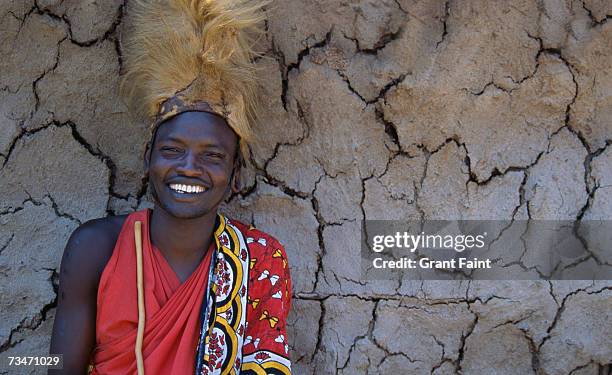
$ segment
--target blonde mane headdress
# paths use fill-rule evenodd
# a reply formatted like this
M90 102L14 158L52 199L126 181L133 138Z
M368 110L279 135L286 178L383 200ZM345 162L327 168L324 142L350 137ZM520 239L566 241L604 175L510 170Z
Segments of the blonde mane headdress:
M253 60L256 54L253 50L254 38L261 33L260 26L264 17L261 9L268 1L254 0L132 0L128 9L130 20L128 32L123 43L125 68L121 86L121 91L131 111L139 118L152 124L153 131L164 121L180 113L188 111L201 111L214 113L223 117L240 138L240 148L245 157L248 149L247 144L252 138L252 125L256 112L256 92L257 82Z

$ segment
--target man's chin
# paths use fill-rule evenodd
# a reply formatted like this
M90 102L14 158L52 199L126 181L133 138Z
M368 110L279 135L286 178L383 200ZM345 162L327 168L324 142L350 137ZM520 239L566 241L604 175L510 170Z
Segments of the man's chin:
M168 215L178 219L184 219L184 220L201 218L213 212L216 214L217 210L219 204L215 205L212 207L202 207L202 205L191 204L186 202L179 203L173 200L169 197L160 198L153 186L152 188L152 195L155 207L164 211Z
M206 216L210 214L214 211L216 214L216 209L205 208L199 207L177 207L173 205L167 205L161 204L158 201L156 205L158 207L168 214L168 215L178 219L182 219L186 220L191 219L197 219Z

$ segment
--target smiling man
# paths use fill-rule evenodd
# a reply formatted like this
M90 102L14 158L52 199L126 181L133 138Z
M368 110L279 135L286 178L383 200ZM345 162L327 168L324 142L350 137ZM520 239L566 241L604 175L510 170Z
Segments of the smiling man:
M71 235L62 258L58 304L51 345L51 354L63 354L63 370L55 370L50 373L150 374L290 373L286 327L291 298L291 283L285 250L272 236L219 214L218 207L231 191L239 191L241 160L248 149L255 85L250 36L261 20L260 5L245 1L141 0L127 12L133 19L131 34L126 44L124 90L131 109L152 124L152 136L143 159L155 207L127 215L104 218L85 223Z

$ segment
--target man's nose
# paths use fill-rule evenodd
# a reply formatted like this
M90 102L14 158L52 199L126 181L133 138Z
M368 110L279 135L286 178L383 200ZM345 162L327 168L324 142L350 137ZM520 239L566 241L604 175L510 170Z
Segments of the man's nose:
M196 153L188 152L182 160L177 168L177 172L186 175L200 175L201 173L198 164L198 159Z

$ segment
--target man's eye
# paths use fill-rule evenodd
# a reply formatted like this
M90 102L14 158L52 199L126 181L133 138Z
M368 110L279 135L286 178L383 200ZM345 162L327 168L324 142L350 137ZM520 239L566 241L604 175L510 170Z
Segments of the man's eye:
M224 155L220 153L207 153L206 152L205 157L215 159L223 159L224 157Z
M178 157L184 153L181 149L174 147L162 147L160 150L161 154L165 156L166 157L171 158Z

